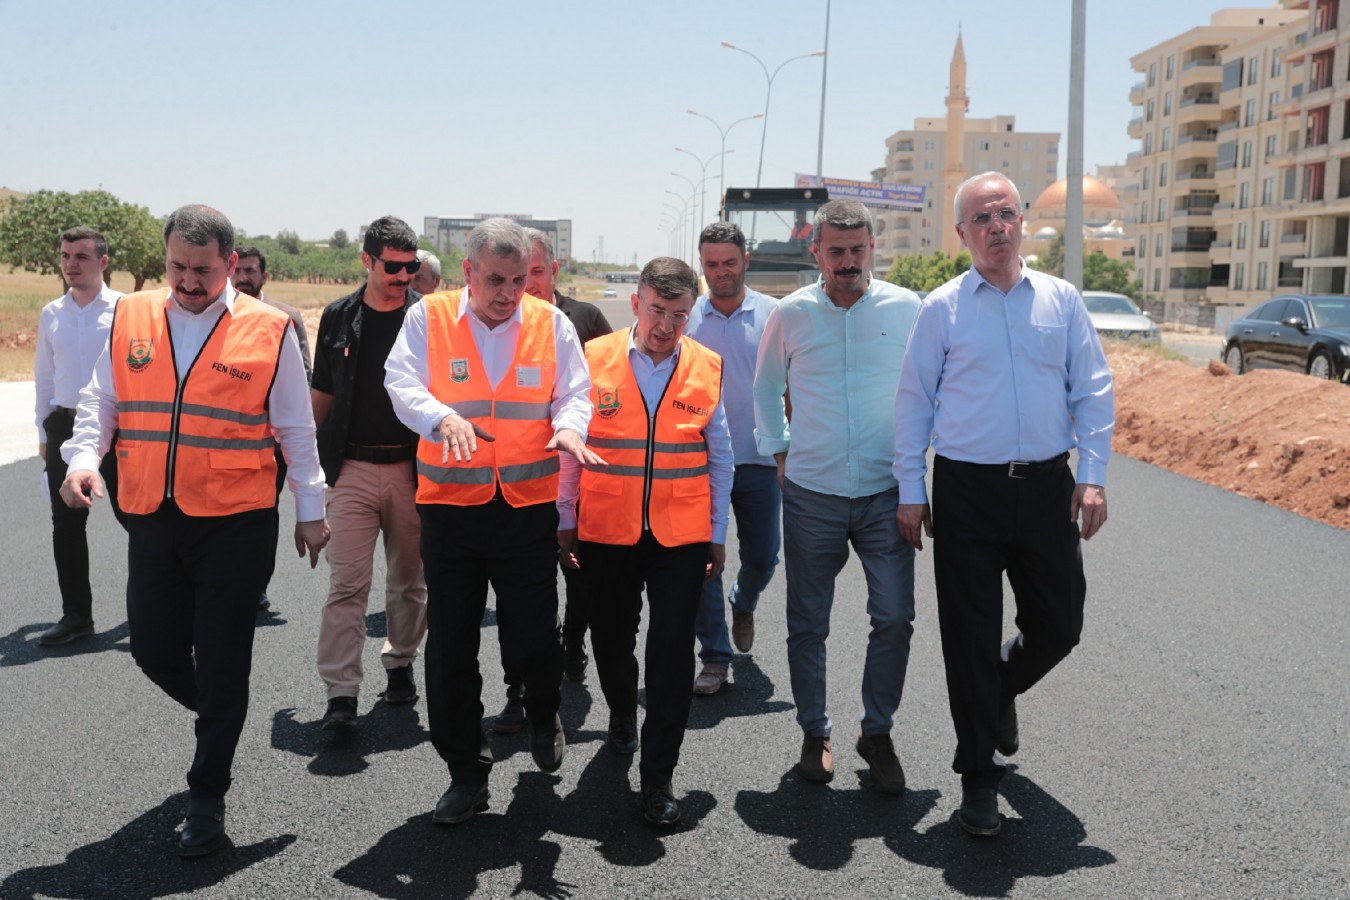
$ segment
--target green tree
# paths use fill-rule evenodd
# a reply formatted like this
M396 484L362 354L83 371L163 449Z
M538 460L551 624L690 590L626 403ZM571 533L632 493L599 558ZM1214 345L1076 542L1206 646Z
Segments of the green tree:
M969 269L971 265L971 258L968 252L963 250L956 257L949 257L941 250L928 255L913 254L897 257L887 274L886 280L915 291L931 291Z
M343 229L339 228L334 232L329 241L330 247L337 250L342 250L350 245L350 239L348 233Z
M140 290L146 280L160 278L164 273L162 222L151 215L147 208L121 202L109 192L98 190L75 194L42 190L25 197L10 197L0 221L0 262L44 275L59 274L59 234L68 228L80 226L92 227L104 234L110 246L108 274L116 270L129 272L135 280L135 289Z
M275 241L281 250L291 255L299 255L301 251L301 240L296 232L288 229L281 229L277 234Z
M1085 255L1083 269L1083 290L1107 291L1124 294L1135 300L1141 299L1143 290L1142 281L1136 277L1133 267L1124 261L1111 259L1100 251L1094 251ZM1055 237L1044 256L1031 262L1032 267L1057 277L1063 277L1064 251L1064 242L1062 235Z

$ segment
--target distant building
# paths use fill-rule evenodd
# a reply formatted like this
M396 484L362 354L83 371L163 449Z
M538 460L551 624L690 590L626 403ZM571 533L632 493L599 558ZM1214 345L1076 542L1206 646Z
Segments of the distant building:
M915 119L913 129L895 132L887 140L886 164L872 172L873 180L901 184L920 184L926 186L925 208L919 212L874 209L877 231L876 268L883 272L898 255L928 254L940 249L953 256L962 248L950 217L955 189L967 176L990 170L1002 173L1017 185L1025 204L1057 179L1059 133L1016 132L1014 115L981 119L967 118L966 67L962 38L958 36L950 66L950 81L944 117Z
M1133 245L1126 237L1123 226L1124 206L1116 193L1099 178L1082 175L1084 253L1101 252L1111 259L1120 259L1133 256ZM1024 256L1043 256L1055 239L1063 233L1067 219L1067 179L1061 179L1045 189L1030 204L1024 217L1022 252ZM1117 167L1099 167L1099 172L1104 168L1109 172Z
M525 227L533 227L549 235L552 239L555 258L561 261L572 260L572 221L568 219L536 219L529 215L513 214L480 214L471 217L455 218L425 217L423 237L433 243L439 252L457 251L462 254L467 252L469 234L476 225L485 219L495 216L502 216L513 220Z

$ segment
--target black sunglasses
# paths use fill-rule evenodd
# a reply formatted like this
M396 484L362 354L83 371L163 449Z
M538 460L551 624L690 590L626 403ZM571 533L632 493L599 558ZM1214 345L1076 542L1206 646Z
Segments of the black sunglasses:
M415 259L405 262L401 262L386 260L380 257L372 255L372 259L383 263L384 269L387 274L394 275L402 271L406 270L409 275L414 274L418 271L422 264L421 260Z

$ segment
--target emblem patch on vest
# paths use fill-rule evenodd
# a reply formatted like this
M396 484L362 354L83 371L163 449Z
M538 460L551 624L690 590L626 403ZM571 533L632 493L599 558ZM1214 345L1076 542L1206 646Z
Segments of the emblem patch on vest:
M469 367L469 362L467 358L453 359L450 362L450 371L452 380L457 383L462 383L468 380L470 372Z
M133 372L143 371L153 360L153 339L131 339L127 359L128 368Z
M617 388L612 389L598 389L597 412L602 418L612 418L622 409Z

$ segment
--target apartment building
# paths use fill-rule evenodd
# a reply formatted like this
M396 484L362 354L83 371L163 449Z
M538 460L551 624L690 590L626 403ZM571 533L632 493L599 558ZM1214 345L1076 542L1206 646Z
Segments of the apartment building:
M467 253L469 235L475 226L485 219L497 215L502 215L517 222L524 227L533 227L546 233L552 239L554 256L559 260L569 260L573 258L572 233L572 219L538 219L525 214L490 214L480 213L470 217L448 218L430 216L424 217L423 237L431 241L439 252L453 251Z

